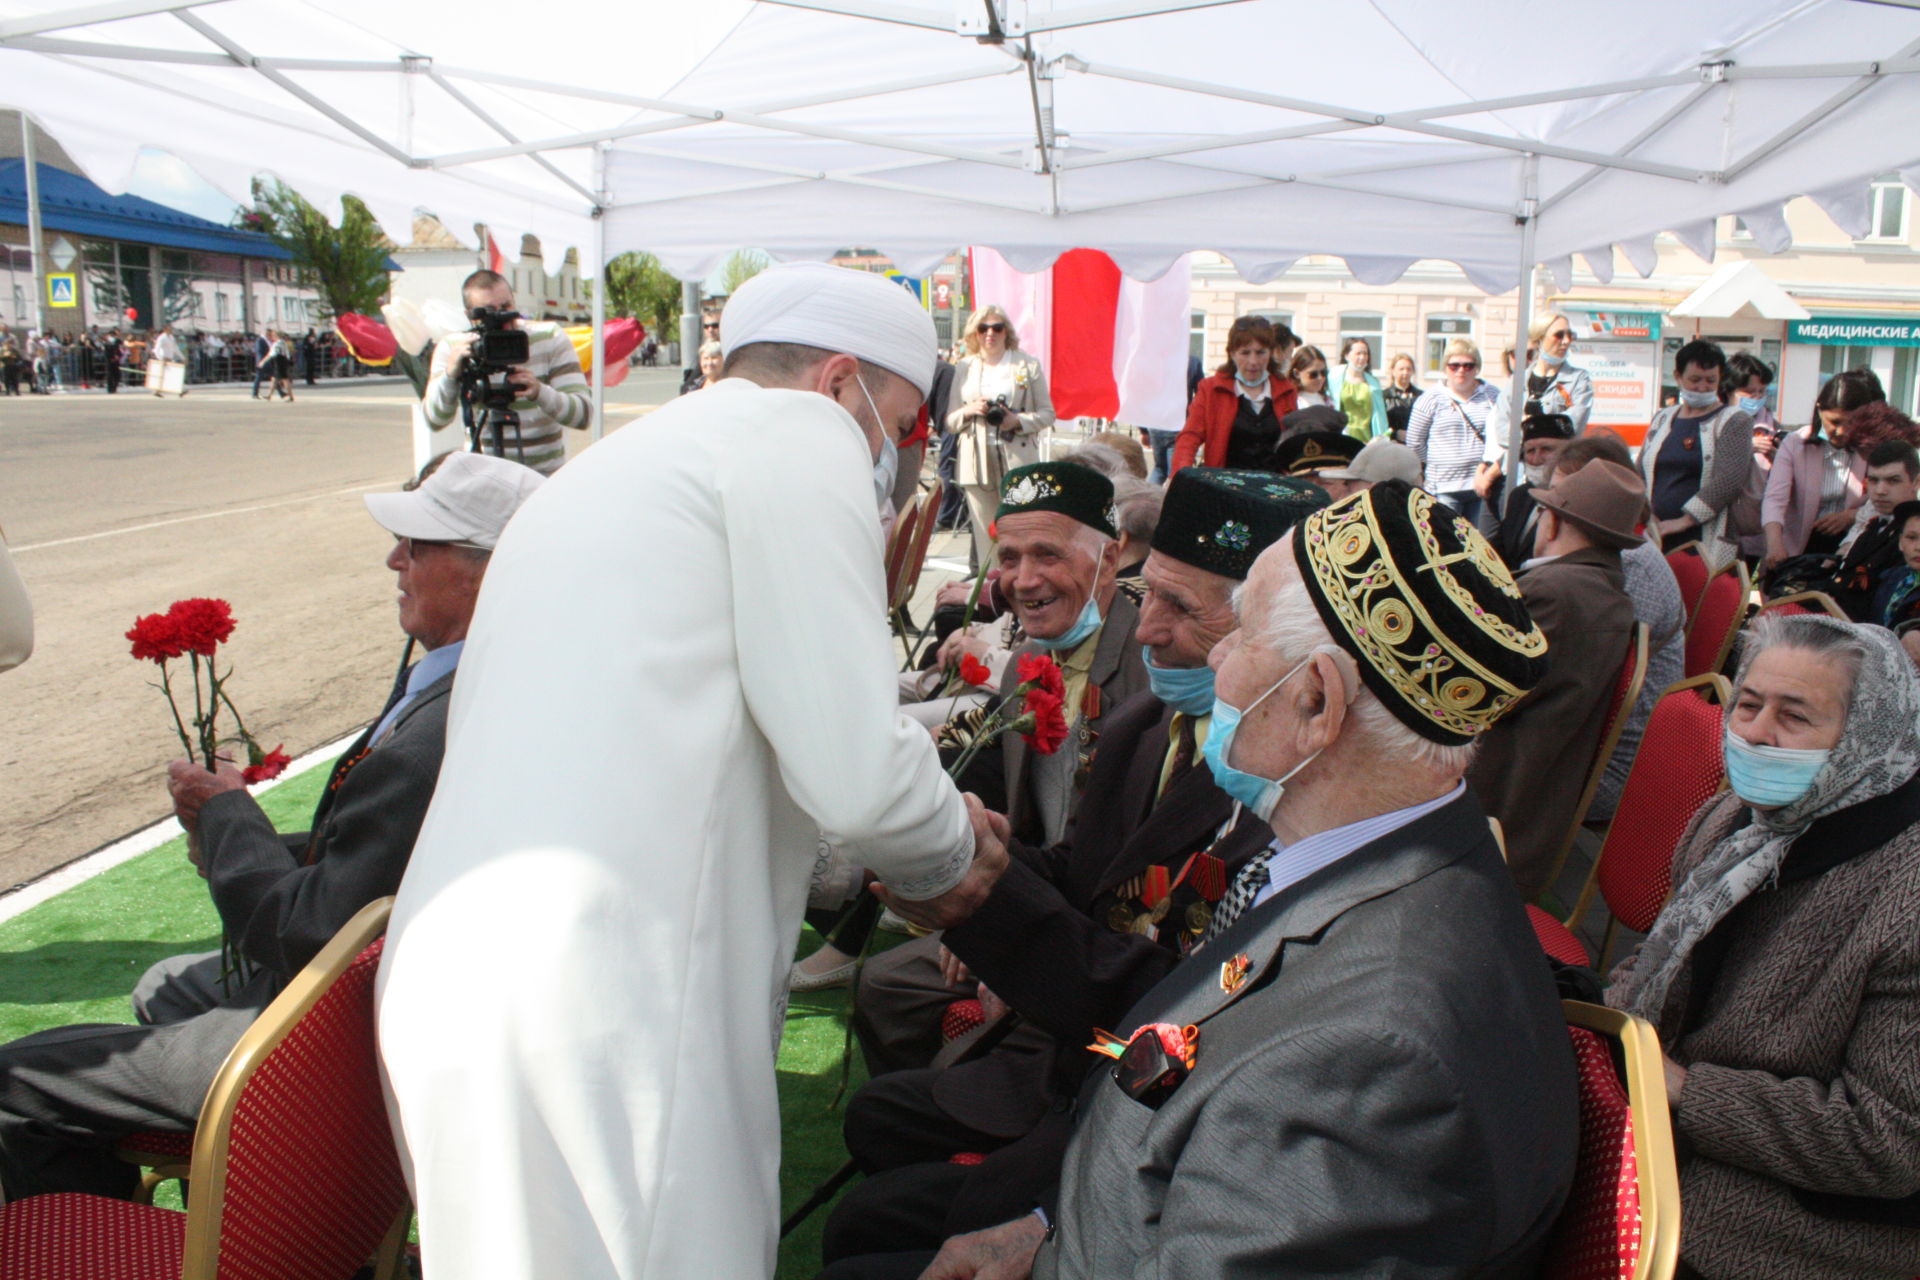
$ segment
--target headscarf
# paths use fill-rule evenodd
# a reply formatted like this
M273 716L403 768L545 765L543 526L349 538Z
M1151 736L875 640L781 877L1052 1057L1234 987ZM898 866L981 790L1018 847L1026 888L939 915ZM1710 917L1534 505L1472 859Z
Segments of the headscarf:
M1806 795L1792 804L1766 813L1750 809L1751 820L1722 839L1673 892L1628 971L1607 990L1608 1005L1658 1024L1669 990L1699 942L1740 903L1775 880L1794 841L1817 819L1893 792L1920 771L1920 680L1902 647L1886 629L1818 616L1795 617L1793 625L1845 629L1866 649L1853 689L1843 732Z

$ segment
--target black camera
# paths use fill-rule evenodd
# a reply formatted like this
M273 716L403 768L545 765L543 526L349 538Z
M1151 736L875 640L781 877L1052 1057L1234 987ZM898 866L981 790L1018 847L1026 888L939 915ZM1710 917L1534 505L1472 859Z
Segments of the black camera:
M1017 429L1018 419L1006 395L999 395L989 402L983 416L988 426L997 430L1004 436L1010 435L1012 430L1003 426L1010 416L1014 418L1014 425Z
M513 326L521 314L509 308L477 307L470 312L476 340L456 371L462 410L473 450L480 451L484 437L490 433L495 456L505 456L506 428L513 427L517 441L518 417L511 407L517 396L504 376L530 361L530 343L528 333Z

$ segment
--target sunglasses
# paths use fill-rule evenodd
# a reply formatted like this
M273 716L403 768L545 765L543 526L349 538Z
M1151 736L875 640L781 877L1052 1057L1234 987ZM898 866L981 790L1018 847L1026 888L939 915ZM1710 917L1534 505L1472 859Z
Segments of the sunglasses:
M720 327L718 324L707 324L702 327L709 332L717 332Z
M452 547L478 551L490 550L470 541L417 539L405 536L396 536L395 541L401 550L403 557L410 560L417 558L417 551L435 548Z
M1447 369L1452 370L1471 371L1479 367L1477 362L1461 361L1451 361L1446 364Z
M1005 332L1007 327L1004 323L986 323L978 326L978 332L983 333L996 333Z

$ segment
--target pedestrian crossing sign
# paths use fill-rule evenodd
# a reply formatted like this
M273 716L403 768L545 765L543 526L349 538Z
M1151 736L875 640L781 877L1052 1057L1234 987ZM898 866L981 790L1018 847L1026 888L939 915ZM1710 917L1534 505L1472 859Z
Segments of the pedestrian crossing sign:
M71 273L49 273L47 277L48 305L54 308L71 308L77 306L76 276Z

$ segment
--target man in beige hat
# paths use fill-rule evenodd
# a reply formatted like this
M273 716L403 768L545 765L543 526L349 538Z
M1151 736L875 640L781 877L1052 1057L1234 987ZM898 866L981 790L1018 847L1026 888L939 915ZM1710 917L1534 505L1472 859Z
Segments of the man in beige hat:
M1612 462L1596 461L1574 473L1558 475L1554 485L1535 495L1540 511L1532 559L1526 560L1516 578L1528 610L1548 639L1548 674L1523 702L1488 731L1468 776L1488 813L1501 821L1506 834L1509 869L1522 893L1530 899L1546 888L1598 746L1610 697L1636 621L1621 562L1621 551L1639 543L1646 507L1645 489L1635 473Z
M1316 479L1332 500L1337 501L1354 493L1370 489L1382 481L1399 480L1414 488L1422 484L1423 468L1418 456L1410 447L1383 436L1368 442L1352 460L1342 467L1321 471Z

